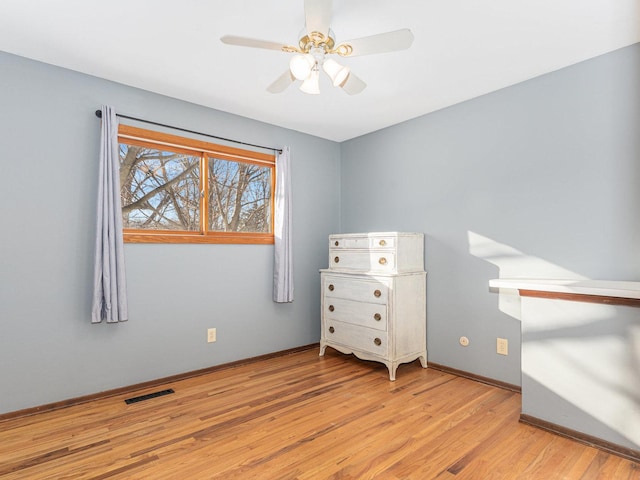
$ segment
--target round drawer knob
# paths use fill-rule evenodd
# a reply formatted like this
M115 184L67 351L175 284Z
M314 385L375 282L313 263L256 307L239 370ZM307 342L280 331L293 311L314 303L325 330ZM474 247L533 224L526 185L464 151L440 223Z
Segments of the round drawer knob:
M376 313L374 314L374 318L376 321L380 321L381 319L381 315L378 313Z
M330 333L334 333L335 331L334 327L332 325L330 328L329 326L329 331Z
M387 262L386 258L385 257L381 257L379 260L379 262L381 265L385 265Z
M336 263L339 263L339 258L337 255L334 259L335 264Z
M335 241L334 245L337 246L339 246L339 241Z
M335 309L333 305L330 305L328 308L330 312L333 312Z
M382 342L380 338L376 338L374 339L374 343L376 346L380 346Z
M386 241L383 239L379 241L379 245L382 246L386 246Z
M329 284L328 288L330 291L334 291L334 287L335 288L333 284Z
M376 297L380 297L381 295L381 291L377 289L374 292L374 296Z

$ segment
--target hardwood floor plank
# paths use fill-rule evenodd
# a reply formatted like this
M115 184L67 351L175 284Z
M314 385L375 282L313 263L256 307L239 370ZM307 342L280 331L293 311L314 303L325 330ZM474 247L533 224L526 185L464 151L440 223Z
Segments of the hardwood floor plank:
M640 465L631 461L519 422L520 394L436 370L422 369L416 364L401 365L396 382L390 382L385 366L328 350L322 358L315 349L230 368L140 391L139 395L171 387L176 393L128 405L124 404L125 394L30 416L0 421L0 476L3 480L84 479L192 479L295 480L342 479L422 480L537 479L640 479Z

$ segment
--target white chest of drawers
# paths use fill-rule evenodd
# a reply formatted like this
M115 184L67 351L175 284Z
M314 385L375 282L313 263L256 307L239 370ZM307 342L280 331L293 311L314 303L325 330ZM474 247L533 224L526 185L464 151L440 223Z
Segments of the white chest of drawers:
M427 367L426 336L426 274L424 270L424 238L422 234L393 232L331 235L329 239L329 269L321 270L322 305L320 355L324 355L327 345L345 354L352 353L362 359L382 362L388 367L390 380L394 380L398 365L419 359L423 367Z

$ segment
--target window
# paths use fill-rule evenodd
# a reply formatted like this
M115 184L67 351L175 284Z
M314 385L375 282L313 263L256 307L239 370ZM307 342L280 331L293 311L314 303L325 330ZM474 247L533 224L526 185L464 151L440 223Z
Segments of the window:
M239 149L142 129L120 124L119 129L121 195L123 216L124 241L134 243L273 243L273 193L275 182L275 155Z

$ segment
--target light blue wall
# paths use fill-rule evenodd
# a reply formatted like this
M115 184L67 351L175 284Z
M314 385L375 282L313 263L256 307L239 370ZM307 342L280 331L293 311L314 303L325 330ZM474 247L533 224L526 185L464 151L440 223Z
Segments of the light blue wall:
M582 277L597 279L640 280L640 45L636 45L350 141L342 144L342 226L343 232L400 230L426 233L427 296L429 361L514 384L520 384L520 324L517 305L499 307L497 295L489 292L488 281L499 276ZM510 356L496 355L496 337L509 339ZM461 347L458 340L463 334L471 339L468 348Z
M0 52L0 217L3 221L0 242L0 414L312 343L319 341L319 269L326 266L326 236L339 229L339 144L117 84ZM277 146L290 145L292 157L295 303L282 305L271 302L273 247L261 245L126 245L130 322L117 325L90 325L90 308L95 220L99 121L93 113L102 103L113 105L122 113L254 143ZM206 329L216 326L218 342L206 343Z
M499 276L560 274L602 279L639 280L640 206L640 48L639 44L339 145L328 141L20 58L0 53L0 216L3 228L0 243L0 414L315 342L319 339L319 268L326 267L328 233L385 230L423 231L426 235L426 265L428 272L428 344L430 361L514 384L520 384L518 305L498 305L498 296L488 290L488 280ZM120 325L89 325L99 124L93 113L104 102L128 114L256 143L291 146L293 163L296 300L291 306L271 303L272 246L225 245L126 245L131 321ZM495 339L499 336L510 339L509 357L495 355ZM218 343L206 344L206 328L218 328ZM457 341L463 334L472 342L464 349Z

